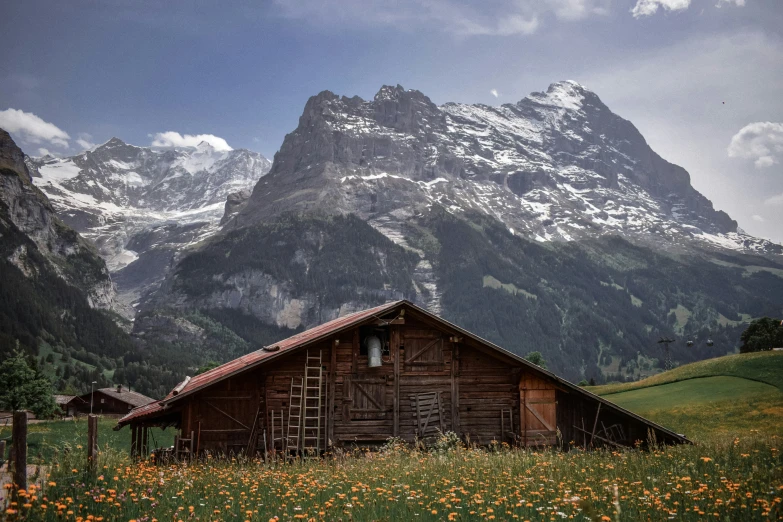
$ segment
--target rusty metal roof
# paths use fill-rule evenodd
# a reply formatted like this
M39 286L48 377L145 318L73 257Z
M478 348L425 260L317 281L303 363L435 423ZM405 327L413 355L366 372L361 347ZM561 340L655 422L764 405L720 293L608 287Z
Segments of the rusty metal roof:
M365 320L385 313L406 301L394 301L380 306L357 312L340 317L238 358L201 374L192 377L176 395L172 391L158 403L156 408L151 404L132 410L124 417L119 420L118 425L122 426L135 419L148 416L166 409L172 403L199 390L257 365L280 354L302 346L316 342Z
M117 428L121 427L131 420L138 420L144 417L152 415L165 409L159 401L154 401L148 404L134 408L126 415L119 420Z

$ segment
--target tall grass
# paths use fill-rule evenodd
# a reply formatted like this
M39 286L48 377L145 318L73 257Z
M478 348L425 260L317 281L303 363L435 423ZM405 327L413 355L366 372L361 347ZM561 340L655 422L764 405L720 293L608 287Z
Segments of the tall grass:
M782 518L783 468L777 438L752 436L744 439L716 439L702 444L663 448L652 451L530 451L498 446L485 450L444 443L438 451L423 452L392 444L379 454L356 450L327 459L271 465L253 461L214 458L188 464L155 465L150 462L132 464L125 456L109 451L102 454L96 473L87 472L82 454L73 452L58 458L41 490L32 490L0 517L9 520L301 520L590 520L594 521L667 520L769 521Z

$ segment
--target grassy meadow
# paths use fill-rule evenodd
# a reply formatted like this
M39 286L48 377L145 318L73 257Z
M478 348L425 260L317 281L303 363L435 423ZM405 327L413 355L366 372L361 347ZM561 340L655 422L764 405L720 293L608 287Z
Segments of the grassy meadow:
M77 418L44 422L37 422L28 424L28 463L33 464L48 464L65 451L77 451L86 446L87 442L87 416ZM117 423L117 419L107 418L99 418L98 427L98 441L99 447L127 454L130 447L130 430L126 428L118 431L113 430ZM150 446L167 447L173 445L174 433L173 429L162 430L158 429L151 429ZM0 440L10 441L13 427L9 424L0 426Z
M761 379L748 379L758 358L743 356L732 361L733 370L746 376L710 374L705 369L683 367L673 371L690 377L670 379L666 374L655 376L655 386L631 386L605 396L637 412L646 412L656 421L687 433L695 444L642 450L584 452L577 447L568 452L520 450L501 445L487 449L466 448L447 440L429 451L418 451L402 445L389 444L379 453L354 448L328 459L284 464L265 464L257 461L213 459L186 464L131 463L127 456L127 433L113 432L118 446L101 451L96 473L87 472L83 451L58 452L37 488L30 488L0 515L0 520L144 520L264 520L379 520L434 521L439 520L618 521L766 521L783 519L783 460L780 449L783 418L775 409L781 407L778 387ZM783 359L766 358L762 367L769 368ZM725 360L708 363L717 369L725 366Z
M687 436L693 441L704 441L719 438L743 437L755 433L771 436L783 434L783 352L762 352L758 353L732 355L689 364L636 382L591 387L587 389L615 403Z

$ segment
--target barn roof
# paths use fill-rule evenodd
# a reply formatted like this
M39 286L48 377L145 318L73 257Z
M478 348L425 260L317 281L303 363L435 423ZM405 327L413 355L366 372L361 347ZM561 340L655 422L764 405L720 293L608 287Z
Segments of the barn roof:
M135 407L143 406L156 400L142 394L128 389L124 387L118 386L119 387L102 388L94 390L96 393L100 393L111 397ZM89 401L90 392L81 396L83 400Z
M65 405L76 399L79 402L86 402L82 398L74 395L55 394L54 397L56 404L61 405Z
M161 401L132 410L118 422L118 427L143 418L153 417L172 406L175 402L195 392L225 379L271 360L283 353L317 342L372 318L383 319L379 316L386 314L403 305L483 345L501 353L517 361L521 364L554 380L568 390L577 392L663 432L681 442L690 442L687 438L617 405L574 384L528 361L522 357L496 345L406 300L392 302L373 308L343 316L273 344L224 364L181 383Z

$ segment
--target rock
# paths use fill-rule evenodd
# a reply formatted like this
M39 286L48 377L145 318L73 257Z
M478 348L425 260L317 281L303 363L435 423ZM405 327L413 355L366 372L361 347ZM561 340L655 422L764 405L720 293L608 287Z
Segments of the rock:
M93 247L59 219L47 197L32 184L30 171L25 162L25 156L7 132L0 128L0 218L11 224L29 239L49 263L49 267L71 284L83 291L90 305L97 308L110 309L114 306L115 290L106 266ZM9 259L28 276L33 276L37 269L33 264L28 264L28 246L19 244Z

